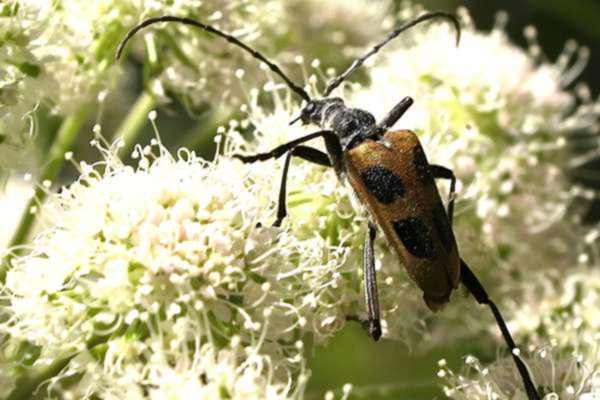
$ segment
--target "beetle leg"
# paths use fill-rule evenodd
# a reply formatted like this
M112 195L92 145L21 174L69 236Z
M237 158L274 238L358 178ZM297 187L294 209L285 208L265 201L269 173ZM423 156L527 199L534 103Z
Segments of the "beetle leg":
M305 146L298 146L287 152L284 164L280 187L277 211L277 218L273 225L277 227L280 226L283 220L287 216L286 199L286 190L289 167L292 156L296 156L310 162L327 167L331 167L332 165L328 155L316 149Z
M247 155L234 154L233 157L238 159L245 163L250 163L258 161L264 161L273 158L279 158L289 151L296 147L300 144L318 137L322 137L325 139L326 143L337 138L333 132L329 130L323 130L312 133L276 147L269 152L246 156Z
M410 97L406 97L398 103L384 118L377 126L378 130L381 132L385 132L395 124L413 104L413 99Z
M369 220L368 228L368 232L365 238L363 268L364 266L364 281L365 299L368 318L367 324L368 333L376 342L381 336L380 314L378 292L376 278L376 274L374 252L374 242L376 235L376 226Z
M462 282L468 290L475 298L479 304L484 304L489 306L495 318L503 337L511 352L513 359L522 378L525 388L529 400L538 400L540 399L528 370L526 366L518 355L518 350L512 337L500 312L496 305L489 297L483 286L465 262L461 258L461 270L460 274Z
M448 168L439 165L431 164L430 169L434 178L447 179L451 181L450 185L448 205L447 208L447 214L451 227L453 223L454 204L455 198L455 194L456 178L452 170Z

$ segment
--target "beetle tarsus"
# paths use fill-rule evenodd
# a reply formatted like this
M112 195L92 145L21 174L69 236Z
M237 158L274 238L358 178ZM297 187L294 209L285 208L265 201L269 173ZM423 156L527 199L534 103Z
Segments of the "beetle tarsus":
M362 319L355 315L346 315L346 321L351 321L359 323L362 327L362 328L366 330L368 334L374 341L378 341L382 335L382 331L380 321L379 319Z
M275 222L272 225L272 227L280 227L283 221L283 218L277 218Z
M378 341L381 337L382 335L382 331L380 321L379 319L373 319L367 321L367 328L369 335L374 341Z

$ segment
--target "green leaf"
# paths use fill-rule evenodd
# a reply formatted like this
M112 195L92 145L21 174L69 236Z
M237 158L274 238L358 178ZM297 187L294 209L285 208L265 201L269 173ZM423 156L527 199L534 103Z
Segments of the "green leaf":
M191 60L185 54L178 45L176 40L170 35L164 32L160 31L157 34L161 41L164 41L168 47L173 52L175 56L180 62L188 67L194 71L198 71L197 65Z
M252 271L247 271L246 273L249 278L255 282L259 284L262 284L266 282L267 281L266 278L265 278L258 274Z
M1 6L0 11L0 17L12 17L16 15L19 9L19 3L15 3L13 4L5 4Z
M34 78L37 78L41 72L41 68L37 65L27 62L20 62L22 63L18 63L14 64L21 72L25 74Z
M146 269L143 264L136 262L130 262L128 268L128 279L131 284L136 285L138 284L144 273Z

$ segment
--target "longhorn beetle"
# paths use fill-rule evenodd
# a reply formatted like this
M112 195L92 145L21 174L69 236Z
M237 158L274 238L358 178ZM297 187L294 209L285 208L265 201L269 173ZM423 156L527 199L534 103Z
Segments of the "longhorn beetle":
M433 311L440 311L448 301L452 292L462 282L478 303L489 306L521 376L529 399L536 400L540 398L526 367L520 358L515 344L500 312L468 265L460 258L452 228L456 177L452 170L442 166L429 163L417 136L409 130L389 130L413 104L413 98L405 97L378 123L372 114L365 110L347 107L340 97L330 97L331 93L369 58L404 31L427 20L442 18L449 20L456 31L456 46L460 41L460 23L453 15L442 12L431 12L420 16L394 30L364 55L354 61L348 69L330 82L320 99L312 99L305 90L291 81L278 66L263 55L233 36L201 22L189 18L166 16L147 19L130 30L119 45L116 58L120 57L126 43L140 30L152 24L163 22L174 22L197 27L222 38L239 47L261 61L284 81L290 89L306 102L298 117L289 123L315 124L320 130L276 147L272 151L251 155L236 155L244 164L285 156L275 226L279 226L286 215L286 184L291 157L297 157L325 167L333 167L340 181L348 181L368 211L368 228L364 248L364 284L368 319L365 323L371 337L377 341L381 335L381 330L373 244L379 227L402 260L409 275L422 290L425 303ZM450 179L450 191L447 210L445 210L434 179ZM324 139L327 153L302 144L316 138Z

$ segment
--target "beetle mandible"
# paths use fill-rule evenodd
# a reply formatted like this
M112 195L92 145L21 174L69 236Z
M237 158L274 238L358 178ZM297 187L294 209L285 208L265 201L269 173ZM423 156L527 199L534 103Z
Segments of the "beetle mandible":
M174 16L165 16L147 19L130 30L119 45L116 58L120 57L127 42L140 30L155 23L174 22L197 27L222 38L239 47L261 61L284 81L290 89L306 102L298 117L289 123L315 124L320 130L276 147L272 151L251 155L236 155L243 163L256 162L285 156L275 226L279 226L286 215L286 184L291 157L297 157L325 167L333 167L339 179L350 183L360 201L366 206L369 221L364 250L364 275L365 297L368 319L364 321L370 336L376 341L381 337L381 330L373 246L378 226L401 258L409 276L422 290L425 303L433 311L438 311L449 301L451 293L462 283L478 303L489 306L521 376L529 400L540 400L526 366L520 358L514 341L498 308L468 265L460 258L452 227L456 178L452 170L442 166L429 163L417 136L409 130L390 131L392 127L414 103L412 98L405 96L379 123L369 111L347 107L341 98L329 95L370 57L406 30L428 20L439 18L448 20L456 31L456 46L460 41L460 24L454 15L442 12L431 12L422 15L396 28L365 54L354 61L349 68L330 82L320 99L312 99L304 89L290 80L276 64L235 37L194 19ZM450 192L447 208L445 210L434 179L450 179ZM326 153L302 144L321 137L325 143Z

